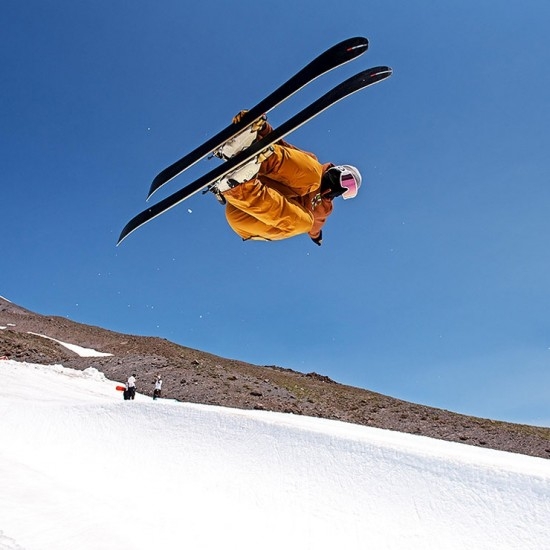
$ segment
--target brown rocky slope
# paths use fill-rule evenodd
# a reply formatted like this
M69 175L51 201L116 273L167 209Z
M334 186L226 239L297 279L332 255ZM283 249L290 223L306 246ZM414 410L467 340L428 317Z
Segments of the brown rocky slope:
M163 396L189 402L210 404L247 409L260 409L334 419L343 421L545 458L550 458L550 429L481 419L410 403L362 389L336 383L325 376L314 373L305 374L274 366L257 366L181 346L160 338L132 336L78 323L65 318L37 314L0 298L0 357L42 364L58 363L76 369L95 367L112 380L123 381L134 371L137 376L139 392L152 394L154 376L159 372L163 379ZM83 358L54 341L35 334L107 353L113 356Z

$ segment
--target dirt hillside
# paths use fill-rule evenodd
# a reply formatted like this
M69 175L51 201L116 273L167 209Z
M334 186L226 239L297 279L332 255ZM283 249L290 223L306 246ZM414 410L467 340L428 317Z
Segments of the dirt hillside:
M152 395L155 374L161 373L163 380L163 396L189 402L218 405L246 409L259 409L321 417L409 433L550 459L550 429L500 422L461 415L447 411L413 404L366 390L339 384L318 373L305 374L275 366L257 366L192 349L158 338L125 335L75 322L65 318L36 314L0 297L0 357L42 364L58 364L77 369L95 367L112 380L125 381L130 373L136 373L138 392ZM113 355L105 357L83 358L56 342L43 336Z

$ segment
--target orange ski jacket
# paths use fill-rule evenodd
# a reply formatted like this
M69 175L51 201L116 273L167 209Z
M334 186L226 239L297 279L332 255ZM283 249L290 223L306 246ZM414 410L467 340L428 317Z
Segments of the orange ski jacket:
M253 180L245 182L225 192L227 221L234 231L245 240L279 240L307 233L314 241L321 237L321 230L333 209L332 200L321 195L321 177L333 164L320 164L315 155L300 149L282 140L273 146L273 154L262 163L257 177ZM273 130L267 122L258 134L259 139Z

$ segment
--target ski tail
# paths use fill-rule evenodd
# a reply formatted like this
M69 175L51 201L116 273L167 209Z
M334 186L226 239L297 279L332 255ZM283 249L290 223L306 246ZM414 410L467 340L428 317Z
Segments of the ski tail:
M137 215L128 222L121 232L117 246L130 234L141 226L177 205L202 189L207 187L252 159L273 144L282 139L336 103L348 96L358 91L381 81L392 75L392 69L386 66L381 66L365 70L346 80L306 107L259 141L252 144L251 146L196 180Z
M350 61L366 52L368 48L368 39L363 37L355 37L343 41L333 46L318 56L273 92L248 111L237 124L231 124L214 136L180 159L160 172L154 179L149 190L148 199L160 188L188 168L215 150L259 118L293 95L298 91L317 78L333 69Z

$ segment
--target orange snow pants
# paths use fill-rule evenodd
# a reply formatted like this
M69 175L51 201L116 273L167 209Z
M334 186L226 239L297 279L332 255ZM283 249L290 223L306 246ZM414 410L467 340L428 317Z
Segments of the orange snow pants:
M304 197L320 188L323 167L314 156L295 148L275 144L273 154L262 163L257 178L239 185L223 194L226 199L226 217L229 224L235 232L245 240L280 240L308 232L312 229L314 218L310 209L306 208L307 202Z

